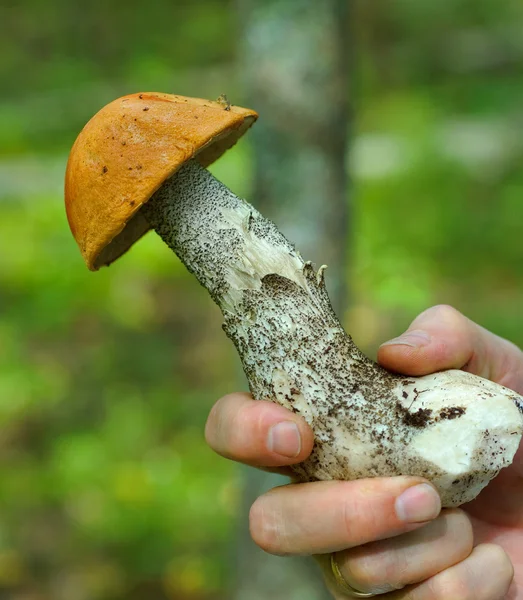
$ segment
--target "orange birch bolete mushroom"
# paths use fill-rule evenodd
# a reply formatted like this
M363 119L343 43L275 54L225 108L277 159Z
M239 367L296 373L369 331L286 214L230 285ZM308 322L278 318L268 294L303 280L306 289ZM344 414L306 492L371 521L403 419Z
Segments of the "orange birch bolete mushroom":
M254 111L218 102L158 93L141 93L119 98L99 111L82 130L72 148L66 171L65 198L69 224L89 269L95 270L116 260L149 229L154 229L210 294L223 312L225 332L237 348L254 398L272 400L303 416L315 433L315 445L310 458L291 468L301 481L404 475L424 476L438 488L444 506L455 506L473 499L503 467L509 466L520 443L523 430L523 399L509 389L463 371L451 370L415 378L390 373L362 354L343 329L331 307L325 286L323 265L316 271L267 219L214 178L205 168L235 143L258 117Z

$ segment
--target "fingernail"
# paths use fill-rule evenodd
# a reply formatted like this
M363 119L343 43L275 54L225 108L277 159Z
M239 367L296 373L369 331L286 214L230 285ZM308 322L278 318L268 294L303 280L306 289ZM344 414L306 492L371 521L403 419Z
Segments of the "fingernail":
M301 448L301 437L297 425L291 421L283 421L271 427L268 434L267 441L267 446L269 450L288 458L294 458L299 455Z
M434 488L428 484L422 483L409 488L396 499L395 506L397 516L402 521L410 523L414 523L428 521L437 517L441 509L441 502L438 494Z
M404 345L412 347L420 347L425 346L429 344L431 340L429 334L422 330L412 330L405 333L398 337L392 339L382 344L382 346L393 345Z

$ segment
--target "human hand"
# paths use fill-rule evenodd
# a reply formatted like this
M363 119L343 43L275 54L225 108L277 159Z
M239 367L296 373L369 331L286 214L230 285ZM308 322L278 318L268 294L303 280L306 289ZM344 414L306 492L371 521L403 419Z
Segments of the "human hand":
M329 556L334 552L342 576L356 589L381 595L386 600L523 600L523 452L521 447L512 466L504 470L473 502L458 509L441 509L435 489L418 477L375 478L348 482L335 481L285 485L259 497L250 511L251 534L255 542L266 551L281 555L315 555L324 571L329 588L337 600L348 597L340 592L332 576ZM416 319L405 336L387 343L380 348L378 359L387 368L410 375L420 375L448 368L463 368L523 393L523 355L519 349L475 324L453 309L444 306L430 309ZM271 402L255 402L248 394L232 394L220 400L212 410L206 428L207 442L222 456L254 466L282 470L305 459L313 447L313 434L302 418Z

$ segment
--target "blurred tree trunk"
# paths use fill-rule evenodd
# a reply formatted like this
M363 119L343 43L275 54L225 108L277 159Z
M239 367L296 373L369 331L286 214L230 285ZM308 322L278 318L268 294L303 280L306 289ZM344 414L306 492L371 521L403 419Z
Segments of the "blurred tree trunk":
M311 260L317 265L328 264L327 285L334 306L339 314L346 301L345 277L348 216L346 158L348 119L347 101L348 77L348 0L237 0L241 19L242 41L240 48L248 105L259 111L260 119L249 136L254 145L255 181L253 202L263 214L272 219L301 252L305 260ZM311 559L285 559L269 556L258 549L250 539L248 528L248 509L256 497L270 488L288 482L284 478L250 469L245 469L244 510L238 560L238 577L234 598L238 600L314 600L330 598Z

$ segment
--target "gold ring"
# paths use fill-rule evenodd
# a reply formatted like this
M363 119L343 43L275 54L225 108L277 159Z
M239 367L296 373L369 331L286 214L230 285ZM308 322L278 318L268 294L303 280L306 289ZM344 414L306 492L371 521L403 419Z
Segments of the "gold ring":
M335 557L335 553L332 553L330 557L331 569L336 583L343 593L350 597L355 598L371 598L376 596L376 594L370 593L366 593L359 591L355 589L350 585L348 583L341 573L340 569Z

